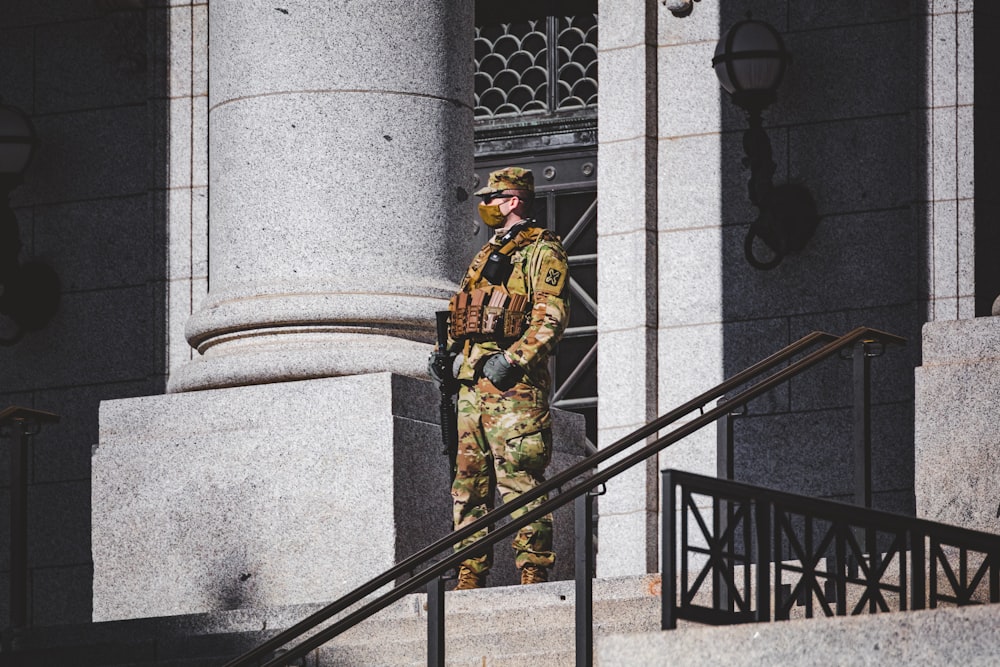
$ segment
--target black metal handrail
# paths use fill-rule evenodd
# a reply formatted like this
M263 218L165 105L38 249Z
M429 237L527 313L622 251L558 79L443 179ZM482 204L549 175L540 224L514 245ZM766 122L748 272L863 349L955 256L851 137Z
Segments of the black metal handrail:
M943 602L961 605L1000 601L1000 536L830 500L814 498L675 470L663 471L663 630L674 629L679 619L717 625L790 619L793 604L804 607L804 615L811 619L816 609L828 616L840 616L934 607ZM692 580L691 558L698 560L698 573ZM697 604L698 594L711 604ZM793 581L782 584L787 573Z
M580 497L586 496L612 478L717 419L735 406L743 405L843 349L863 340L876 340L886 344L903 344L905 340L895 335L865 327L859 327L840 337L823 332L813 332L587 458L555 475L545 483L512 501L502 504L474 522L445 536L252 650L227 663L224 667L245 667L307 633L397 579L411 575L395 587L268 662L262 667L280 667L289 660L299 658L404 596L417 590L432 580L524 526ZM543 495L559 491L557 495L460 550L419 571L418 567L475 533L490 527ZM696 410L700 415L596 473L596 467ZM803 352L822 343L821 347L708 410L704 407Z

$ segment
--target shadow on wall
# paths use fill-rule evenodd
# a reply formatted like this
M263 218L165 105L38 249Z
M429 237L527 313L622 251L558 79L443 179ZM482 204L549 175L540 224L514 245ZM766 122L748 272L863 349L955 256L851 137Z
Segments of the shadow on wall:
M776 188L808 187L822 221L806 244L769 271L752 267L744 255L744 236L758 212L749 202L742 138L749 121L722 89L722 259L724 374L728 377L812 331L821 330L840 335L861 324L903 336L912 342L904 349L892 349L872 362L875 507L913 513L913 369L919 356L919 330L923 322L921 249L923 223L911 202L920 200L923 185L914 181L913 174L925 174L926 150L908 121L926 85L923 40L914 38L914 28L924 29L924 21L893 3L876 6L855 0L840 3L774 3L754 8L754 17L776 27L793 58L773 104L766 110L763 125L773 148ZM736 420L736 478L797 493L850 500L853 486L851 361L833 358L750 404L747 415ZM747 16L748 1L721 1L719 34ZM875 69L866 64L877 60L883 64Z
M35 156L11 201L20 230L20 263L43 262L54 269L60 282L58 308L46 326L27 332L15 345L0 348L0 406L21 405L58 414L62 419L38 435L32 446L29 497L30 624L41 626L89 622L92 610L91 501L91 449L98 440L98 409L102 400L163 393L165 375L163 350L167 278L165 266L167 175L162 148L168 144L170 130L166 56L168 12L137 9L107 14L91 2L44 2L13 0L3 8L4 66L0 72L0 96L29 114L39 139ZM0 513L0 554L8 551L7 515ZM6 625L7 610L1 609L0 626ZM0 571L0 587L10 575Z

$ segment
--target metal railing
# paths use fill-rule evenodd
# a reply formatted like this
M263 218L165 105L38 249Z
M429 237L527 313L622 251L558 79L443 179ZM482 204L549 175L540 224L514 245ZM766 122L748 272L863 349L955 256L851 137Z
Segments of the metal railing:
M18 406L10 406L0 411L0 436L11 438L9 454L10 494L9 512L10 530L9 620L0 642L0 651L10 652L16 644L19 636L29 624L28 568L28 466L31 442L45 424L58 422L60 417L54 413Z
M942 604L961 605L1000 601L1000 535L984 533L911 517L829 500L822 500L674 470L663 471L663 630L674 629L679 619L718 625L791 619L795 614L811 619L818 612L827 617L934 608Z
M441 576L465 560L481 552L530 523L572 501L576 503L577 532L576 579L576 662L579 667L592 664L593 638L591 614L593 559L586 537L592 533L591 519L594 490L628 469L777 386L839 352L865 341L896 345L906 342L901 337L861 326L840 337L815 331L560 473L533 490L496 508L476 521L440 539L250 651L227 663L224 667L246 667L267 660L262 667L279 667L312 651L401 598L428 585L428 665L444 665L444 590ZM454 545L480 531L491 527L545 494L558 494L458 551L452 551ZM630 449L697 410L701 414L629 454ZM275 658L274 652L309 633L313 633ZM749 386L707 410L709 404L752 382ZM319 630L319 626L343 613L342 617ZM377 595L380 589L397 581L392 589ZM786 366L761 379L766 373L787 362ZM450 554L431 564L426 564L443 553ZM374 595L356 610L348 609ZM597 467L617 457L602 470Z

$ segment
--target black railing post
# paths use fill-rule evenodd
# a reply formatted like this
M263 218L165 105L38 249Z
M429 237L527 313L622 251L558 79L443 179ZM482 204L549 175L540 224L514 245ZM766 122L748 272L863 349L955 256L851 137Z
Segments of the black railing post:
M676 527L675 489L673 483L672 471L668 469L662 473L662 510L663 514L662 547L663 566L661 570L661 629L666 630L676 629L677 622L675 605L677 581L676 550L677 546Z
M871 426L871 390L870 365L871 357L880 355L884 346L869 340L863 340L855 343L853 351L853 422L855 503L868 508L872 508L872 479L871 475L872 459Z
M27 492L29 445L32 438L40 431L43 424L57 422L60 417L51 413L16 406L12 406L0 411L0 434L11 436L10 455L10 570L9 615L8 632L4 633L3 650L7 652L13 650L17 634L28 625L28 581L29 575L27 555Z
M926 608L927 580L926 563L925 559L926 539L922 532L910 530L910 552L912 581L911 586L911 602L910 609L915 610L921 610Z
M427 650L427 667L444 667L445 663L445 590L444 577L438 576L430 580L427 585L428 643Z
M772 504L763 499L757 499L754 503L756 530L757 553L756 618L757 622L767 622L771 620L771 576L770 572L772 556L771 545L771 528ZM774 556L776 561L778 556Z
M594 638L593 631L593 579L594 575L593 550L594 543L592 522L594 501L595 496L591 491L575 498L575 593L576 667L591 667L593 663Z
M735 476L734 459L734 413L727 412L717 419L717 476L722 479L733 481ZM732 597L720 567L716 567L713 571L713 604L715 608L720 610L725 609L732 610ZM716 510L714 514L714 528L716 536L724 535L728 529L731 518L730 503L720 498L716 502ZM727 399L723 398L716 403L720 406L725 403Z
M727 412L718 418L717 422L717 476L722 479L734 480L734 431L733 426L734 416L731 412ZM720 399L717 403L718 407L725 403L727 399Z

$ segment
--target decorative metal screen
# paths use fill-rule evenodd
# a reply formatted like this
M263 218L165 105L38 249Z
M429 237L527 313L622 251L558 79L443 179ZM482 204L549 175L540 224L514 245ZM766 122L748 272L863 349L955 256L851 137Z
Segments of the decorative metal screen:
M475 118L480 119L512 117L574 109L597 108L597 14L582 14L568 17L550 16L534 20L477 26L475 41Z

